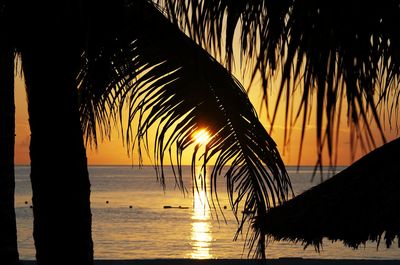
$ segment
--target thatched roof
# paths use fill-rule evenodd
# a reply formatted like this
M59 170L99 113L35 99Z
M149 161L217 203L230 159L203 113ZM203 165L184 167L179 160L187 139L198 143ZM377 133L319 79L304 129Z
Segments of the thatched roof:
M326 237L331 240L342 240L345 245L356 248L368 240L376 241L379 245L382 237L388 247L392 244L394 239L400 237L400 138L399 138L371 152L338 174L278 207L271 209L267 216L265 227L268 235L276 240L287 240L301 242L307 245L311 244L318 248L322 243L322 239Z

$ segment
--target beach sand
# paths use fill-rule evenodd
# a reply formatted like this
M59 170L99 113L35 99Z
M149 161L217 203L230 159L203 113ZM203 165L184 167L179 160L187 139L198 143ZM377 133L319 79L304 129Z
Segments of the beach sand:
M351 259L313 259L291 258L281 258L279 259L268 259L264 262L260 260L238 259L213 259L205 260L183 259L156 259L134 260L96 260L94 265L256 265L260 264L275 265L400 265L400 260L373 260ZM35 265L35 261L23 261L22 265Z

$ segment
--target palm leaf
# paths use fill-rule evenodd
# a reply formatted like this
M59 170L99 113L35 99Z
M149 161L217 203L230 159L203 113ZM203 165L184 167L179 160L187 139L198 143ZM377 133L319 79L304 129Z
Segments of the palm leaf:
M264 255L265 244L264 221L267 210L287 199L291 190L290 181L275 144L259 121L255 112L241 84L212 57L167 20L155 6L148 1L131 1L125 8L125 16L119 20L125 24L119 26L119 33L110 38L113 45L109 45L109 40L103 42L108 44L98 48L97 56L85 55L85 66L79 77L82 98L81 109L84 115L82 121L83 127L89 138L96 139L96 124L101 124L103 129L111 129L109 116L119 123L123 119L122 106L128 106L128 126L124 131L128 144L137 146L140 151L142 146L150 150L147 132L152 128L156 128L157 132L154 141L154 156L161 181L164 179L164 163L169 159L175 166L178 186L182 187L182 156L195 145L192 157L192 171L195 178L195 167L201 157L204 174L205 164L216 161L210 176L211 192L211 200L217 200L216 178L225 177L227 182L227 189L234 212L239 217L240 209L243 210L238 231L240 234L244 224L249 223L253 232L248 241L251 248L256 241L257 254ZM206 128L213 135L203 151L193 140L192 133L201 128ZM104 80L94 82L93 76L102 76Z
M371 120L381 133L381 139L385 142L381 122L387 114L392 122L398 118L399 97L398 80L400 72L400 59L399 52L400 38L395 25L400 14L399 1L386 0L378 4L372 2L366 3L355 0L347 1L311 1L307 0L219 1L212 0L196 1L161 1L165 6L171 20L197 38L197 42L210 51L217 54L226 53L227 65L233 64L233 52L234 33L240 36L240 56L244 58L244 66L254 68L253 79L260 73L263 83L263 88L267 105L268 101L267 90L270 78L278 74L282 74L282 82L278 90L278 98L270 116L273 126L281 100L285 104L286 120L285 144L290 136L289 129L298 119L302 119L302 130L301 143L303 142L307 120L311 112L311 105L316 97L316 131L319 155L319 163L322 164L322 150L326 145L333 165L339 133L341 110L346 103L348 110L346 115L355 130L352 135L356 138L353 147L359 142L367 151L376 145L372 131ZM297 115L290 115L294 103L292 94L300 83L302 88L301 102L298 107ZM282 65L282 71L277 71L279 65ZM342 97L347 100L342 103ZM282 99L285 94L286 100Z

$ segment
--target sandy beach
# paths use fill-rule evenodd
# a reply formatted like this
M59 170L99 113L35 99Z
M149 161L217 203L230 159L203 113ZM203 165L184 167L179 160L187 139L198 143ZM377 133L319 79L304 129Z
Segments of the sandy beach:
M400 265L400 260L378 260L344 259L313 259L291 258L281 258L279 259L268 259L264 262L260 260L238 259L211 259L205 260L183 259L156 259L134 260L96 260L94 265L256 265L260 264L279 265ZM23 261L22 265L34 265L37 263L33 261Z

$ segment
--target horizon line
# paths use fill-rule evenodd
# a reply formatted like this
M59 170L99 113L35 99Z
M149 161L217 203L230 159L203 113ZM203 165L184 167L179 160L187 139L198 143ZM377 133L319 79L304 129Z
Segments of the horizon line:
M99 167L103 166L118 167L153 167L156 165L152 164L141 164L143 165L137 164L88 164L88 167ZM285 167L317 167L314 165L302 165L288 164L290 165L285 165ZM16 163L13 165L18 166L30 166L30 164L22 163ZM351 165L335 165L334 167L347 167ZM181 166L191 166L191 164L184 164ZM323 165L323 167L332 167L331 165ZM164 166L171 166L171 164L164 164ZM206 166L215 166L210 164ZM228 166L230 165L225 165Z

